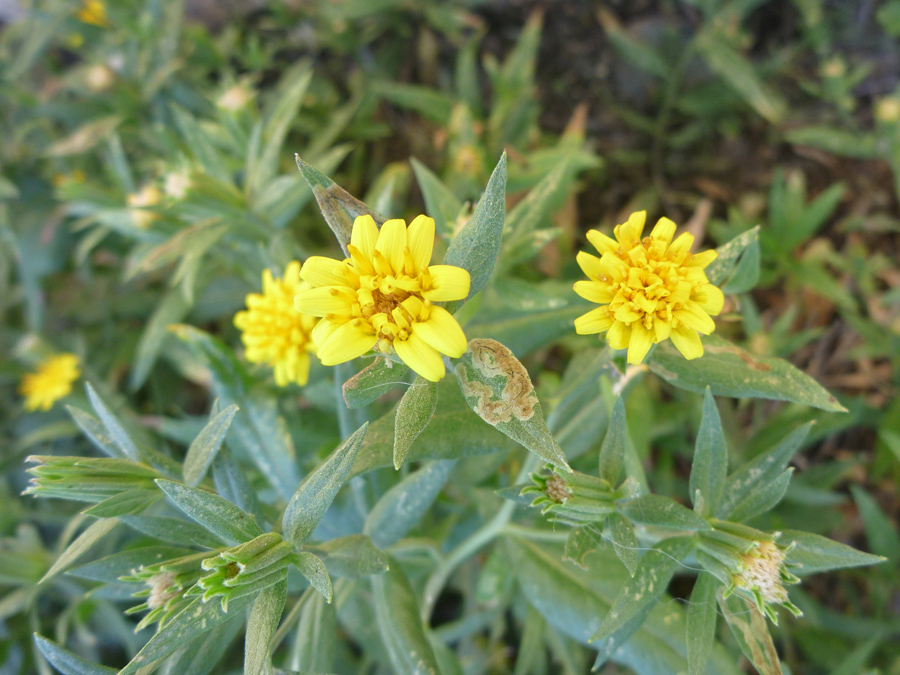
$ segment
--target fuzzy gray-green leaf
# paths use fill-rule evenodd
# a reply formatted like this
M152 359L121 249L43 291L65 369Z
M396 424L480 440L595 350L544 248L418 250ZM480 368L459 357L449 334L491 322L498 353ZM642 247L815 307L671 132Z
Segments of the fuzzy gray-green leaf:
M612 486L618 486L624 476L624 460L628 441L627 432L625 407L620 395L615 401L605 437L599 454L599 477L606 479Z
M456 220L463 208L463 204L451 190L441 182L439 178L424 165L413 157L410 161L425 203L426 211L434 220L436 232L443 238L448 239L453 232Z
M110 438L126 456L136 461L140 461L140 456L136 445L117 418L108 408L89 382L85 382L85 388L92 405L100 420L108 432Z
M799 576L835 569L872 565L884 562L886 558L866 553L819 535L811 533L791 530L785 530L777 541L780 546L794 546L786 555L786 563L797 565L790 571Z
M638 563L638 545L633 526L629 520L619 513L613 513L608 518L611 540L617 556L625 566L631 576L635 575Z
M698 432L689 483L690 496L699 515L707 517L715 513L721 500L727 475L728 452L717 407L709 388L706 388L704 400L702 421Z
M724 598L724 588L720 587L718 593L718 602L731 631L746 656L761 675L783 675L783 671L768 628L765 617L754 604L736 594Z
M473 409L480 418L546 461L567 470L571 470L559 445L547 427L540 404L527 371L509 349L494 340L477 339L469 341L469 348L456 363L455 372L467 404Z
M686 641L689 671L689 675L703 675L715 640L715 630L717 617L716 596L716 589L720 585L718 581L712 574L700 572L694 586L688 606L686 618Z
M711 284L718 285L725 281L736 265L738 260L751 244L758 242L760 227L756 226L740 234L716 249L717 255L716 259L711 262L705 270L706 275Z
M367 422L338 447L324 463L303 481L288 504L283 517L284 538L297 548L310 537L346 480L366 433Z
M34 637L35 644L43 657L62 675L116 675L116 669L93 663L73 653L54 642L36 633Z
M157 478L156 483L164 491L171 501L187 515L208 530L231 544L244 543L264 533L254 518L227 500L213 493L172 481Z
M333 596L333 588L331 579L324 563L319 557L312 553L307 551L302 551L294 556L293 562L314 589L319 592L329 604Z
M404 383L404 377L408 371L408 367L385 358L378 357L371 364L349 379L343 384L342 391L344 400L349 408L357 408L365 406L374 401L387 392L393 387Z
M91 548L99 540L115 528L119 521L115 518L102 518L93 522L77 537L68 545L41 579L40 584L67 568Z
M339 578L354 579L375 574L381 574L388 569L388 557L376 547L369 536L360 534L336 538L308 548L317 555L323 556L328 573Z
M393 454L394 469L400 469L412 443L424 429L433 417L438 402L437 385L417 375L415 382L406 391L398 406L395 419L395 432Z
M203 478L212 463L224 440L233 419L239 408L233 404L213 416L194 441L189 448L184 461L183 475L185 483L190 486L197 486Z
M256 598L251 609L247 625L245 641L244 675L262 675L270 662L270 643L281 618L287 595L287 579L263 590Z
M653 526L679 530L700 530L711 529L707 521L696 513L668 497L650 494L631 499L618 509L632 522Z

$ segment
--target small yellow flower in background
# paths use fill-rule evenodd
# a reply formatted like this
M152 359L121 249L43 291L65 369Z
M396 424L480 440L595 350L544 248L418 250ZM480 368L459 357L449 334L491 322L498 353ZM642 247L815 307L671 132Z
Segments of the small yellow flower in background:
M274 279L270 271L264 270L262 276L262 294L250 293L246 299L248 310L239 312L234 319L235 326L243 332L241 338L246 349L245 356L251 363L265 363L273 366L276 384L283 387L292 381L302 386L307 383L310 366L310 353L315 353L315 346L310 336L319 318L298 312L294 308L294 298L296 294L309 286L300 280L301 264L295 261L288 264L282 279Z
M76 355L69 353L62 353L47 358L39 366L36 372L24 375L19 386L19 392L25 399L25 408L30 411L39 410L49 410L55 402L68 395L72 390L72 384L80 377L79 360Z
M445 369L441 353L457 359L466 351L467 343L464 333L454 317L445 309L433 303L465 299L469 291L470 277L467 271L450 265L430 265L435 233L434 220L423 215L414 219L409 226L401 219L387 220L379 230L371 216L365 215L355 219L348 249L351 257L342 261L321 257L310 257L305 263L300 276L314 288L297 294L295 306L300 311L324 318L313 331L319 357L325 365L334 365L351 360L375 348L386 355L392 351L413 370L427 380L438 381L445 375Z
M159 189L151 184L147 184L137 192L127 195L126 200L127 205L132 208L131 215L135 226L141 229L147 229L153 222L159 218L158 214L144 208L158 205L162 199L162 195Z
M880 99L877 103L875 109L875 116L878 121L890 124L900 121L900 100L892 96L888 96Z
M697 332L709 335L716 327L711 317L720 314L724 304L724 294L708 281L704 269L718 256L714 250L690 254L694 237L685 232L672 242L677 225L667 218L660 218L648 237L641 239L647 212L632 213L627 222L614 228L615 241L593 229L587 233L588 239L601 254L600 258L581 251L576 260L590 280L575 282L574 289L578 295L601 306L575 320L576 333L583 334L607 332L607 341L613 349L628 349L627 363L640 364L653 344L670 338L677 349L689 360L702 356L703 347Z
M77 19L82 22L101 27L105 27L109 25L105 4L100 0L85 0L81 8L76 15Z

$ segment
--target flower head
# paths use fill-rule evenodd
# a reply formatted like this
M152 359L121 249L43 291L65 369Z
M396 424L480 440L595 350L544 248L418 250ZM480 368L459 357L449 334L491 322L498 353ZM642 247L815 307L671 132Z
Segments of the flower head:
M318 355L325 365L334 365L351 360L375 348L386 355L392 352L426 380L437 381L446 373L441 353L457 359L466 351L467 341L456 319L445 309L434 303L464 299L468 295L470 280L468 272L455 266L429 264L432 254L435 226L431 217L419 216L408 225L401 219L387 220L379 230L371 216L365 215L355 219L348 249L351 257L342 261L312 256L304 265L300 276L313 287L297 295L295 305L300 311L323 318L311 335L318 346Z
M158 214L150 210L146 210L146 207L153 207L158 205L162 199L162 195L159 189L152 184L148 184L141 188L138 192L127 195L126 200L127 204L132 210L131 215L135 226L141 229L147 229L153 222L159 218Z
M55 402L69 394L72 390L72 385L80 376L78 356L68 353L63 353L48 358L42 362L35 373L29 373L23 376L19 388L19 393L25 397L25 408L29 410L49 410Z
M250 293L246 299L248 310L239 312L234 319L234 325L242 331L241 338L246 349L245 355L248 361L255 363L265 363L273 366L276 384L283 387L292 382L302 386L307 383L310 366L309 354L317 351L310 335L319 319L294 309L294 295L310 286L301 281L301 264L294 260L287 265L283 279L274 279L270 271L264 270L262 276L262 294Z
M85 0L76 15L79 21L101 27L105 27L109 25L105 4L100 0Z
M692 255L693 236L685 232L672 242L676 227L669 218L660 218L648 237L641 239L647 213L642 211L632 214L626 223L615 226L615 240L591 229L586 236L601 254L600 258L584 252L578 254L577 261L590 280L575 282L574 289L578 295L601 306L576 319L575 327L578 334L592 334L608 331L607 340L613 349L628 349L627 362L634 364L641 363L652 345L670 338L677 349L689 360L703 355L703 348L698 333L709 334L716 328L711 317L721 313L724 302L723 292L709 282L704 270L717 256L713 250Z

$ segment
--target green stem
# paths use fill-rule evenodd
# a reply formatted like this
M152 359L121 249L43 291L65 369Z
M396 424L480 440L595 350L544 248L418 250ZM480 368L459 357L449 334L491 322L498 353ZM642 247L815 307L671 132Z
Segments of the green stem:
M518 525L514 523L508 523L502 529L501 534L508 534L533 541L556 542L565 542L569 535L570 529L568 528L564 531L558 531L540 530Z

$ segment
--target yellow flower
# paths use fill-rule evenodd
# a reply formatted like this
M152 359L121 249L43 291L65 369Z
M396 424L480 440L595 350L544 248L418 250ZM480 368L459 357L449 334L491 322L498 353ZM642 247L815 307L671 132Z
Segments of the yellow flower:
M318 354L324 365L334 365L351 360L375 348L386 355L392 351L424 379L437 382L446 373L441 353L457 359L466 351L467 341L456 319L444 308L433 303L463 299L468 295L470 280L468 272L458 267L446 265L429 265L433 249L435 226L433 220L423 215L416 218L408 225L401 219L387 220L379 230L372 217L365 215L355 219L348 249L351 257L342 261L321 257L310 257L300 274L314 288L297 294L295 307L300 311L324 318L315 329L312 336L319 349Z
M721 313L724 302L723 293L708 281L704 270L717 256L714 250L690 254L694 237L686 232L671 242L677 226L667 218L660 218L648 237L641 239L647 212L632 213L627 222L614 228L615 241L593 229L587 233L588 239L601 254L600 258L581 251L576 260L590 280L575 282L574 289L578 295L601 306L575 320L576 333L591 334L608 331L607 340L612 349L628 349L627 362L633 364L641 363L652 345L670 338L677 349L689 360L702 356L703 348L698 332L708 335L716 328L711 317Z
M76 16L80 21L101 27L105 27L109 25L105 4L100 0L85 0L82 5Z
M273 279L271 272L267 269L262 274L262 294L252 293L246 296L248 310L239 312L234 319L235 326L242 331L241 339L246 348L245 356L251 363L265 363L273 366L276 384L283 387L292 381L302 386L307 383L310 366L309 354L316 351L310 335L319 318L298 312L294 308L294 296L309 286L300 280L301 264L295 261L287 265L283 279Z
M40 409L45 411L50 409L55 402L69 394L72 390L72 385L81 374L78 367L79 359L75 354L63 353L49 357L42 362L35 373L29 373L23 376L19 388L19 392L25 399L25 408L32 411Z
M141 188L138 192L127 195L126 202L129 207L132 207L131 212L132 220L136 227L143 229L149 228L152 223L159 218L158 214L145 208L158 205L161 201L162 195L158 188L151 184L148 184Z

